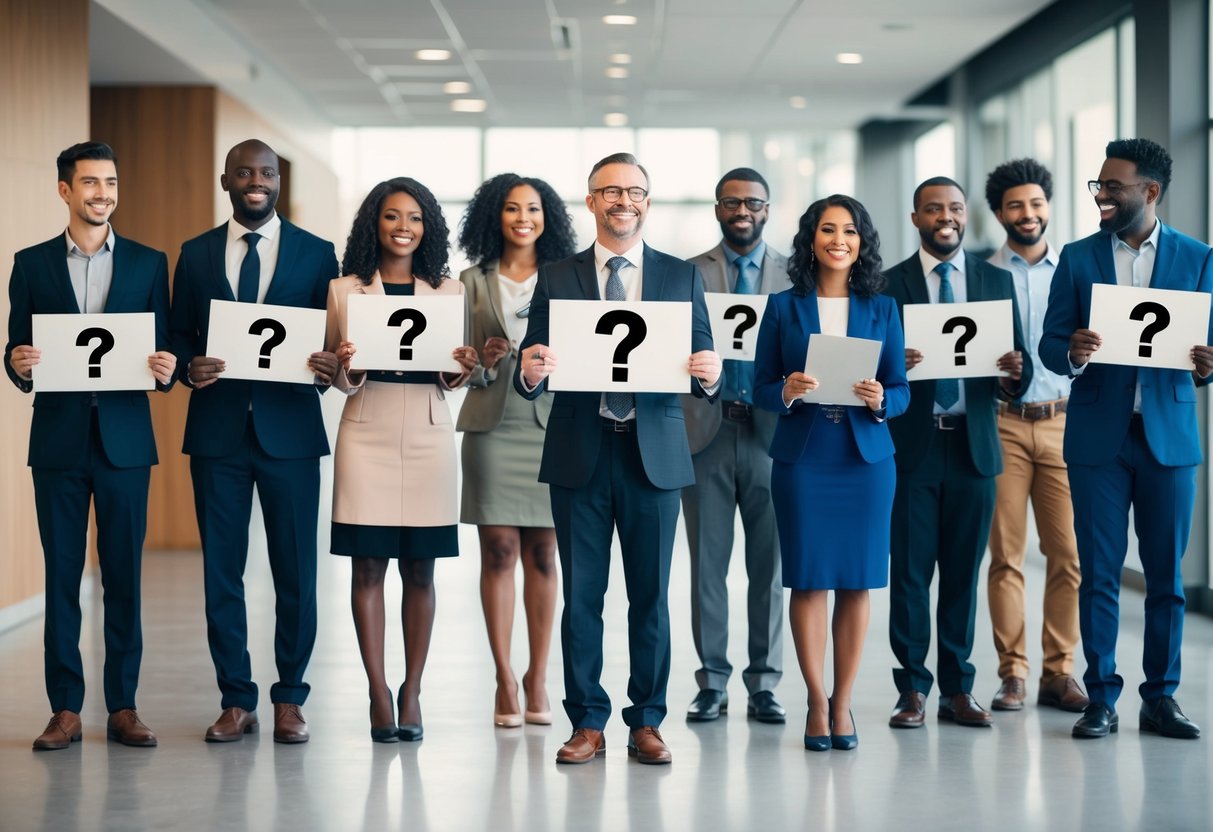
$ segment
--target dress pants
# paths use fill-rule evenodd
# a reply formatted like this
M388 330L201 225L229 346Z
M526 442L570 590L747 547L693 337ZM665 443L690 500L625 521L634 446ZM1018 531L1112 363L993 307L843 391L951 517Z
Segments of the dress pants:
M938 647L937 670L941 696L972 692L975 671L969 660L973 644L980 561L985 551L995 500L995 478L982 476L974 468L965 429L942 430L932 427L936 432L929 451L915 470L899 470L891 520L890 597L890 643L900 666L892 671L897 690L929 693L934 678L925 665L931 638L930 585L937 566L939 574L936 620Z
M102 682L107 712L136 707L135 699L142 653L141 614L141 556L145 536L150 466L119 468L112 466L104 454L94 407L87 453L79 466L65 469L32 468L37 517L45 564L44 667L46 689L52 711L68 710L79 713L84 702L85 682L79 643L81 628L80 588L86 555L90 497L96 509L98 562L103 586L105 656Z
M1068 474L1062 453L1066 414L1030 422L1009 411L998 420L1004 470L996 479L997 499L989 540L988 595L995 647L999 655L999 677L1027 679L1029 670L1025 624L1024 562L1026 550L1028 500L1030 496L1046 567L1041 640L1043 654L1042 681L1073 673L1073 655L1079 638L1078 613L1079 563Z
M257 707L258 687L252 680L251 662L247 647L247 620L243 578L247 557L254 484L260 501L266 529L269 561L276 594L275 655L279 680L271 688L271 702L303 705L310 688L303 679L316 637L317 518L319 503L319 458L278 459L268 456L257 442L250 415L240 449L222 458L191 457L191 471L204 560L204 579L208 640L222 698L221 708L238 707L252 712Z
M1084 678L1090 700L1114 707L1123 687L1123 679L1116 671L1115 653L1119 627L1119 599L1121 574L1127 551L1129 510L1131 505L1146 586L1143 668L1146 681L1138 688L1142 699L1173 695L1179 684L1184 611L1181 559L1189 540L1196 487L1196 466L1167 467L1158 463L1149 449L1140 417L1134 417L1118 454L1111 462L1100 466L1071 465L1069 471L1082 578L1079 594L1079 620L1087 668Z
M612 712L609 697L600 682L603 665L603 609L609 574L613 531L618 530L627 595L630 674L627 694L632 704L621 711L628 727L659 726L666 715L666 693L671 661L668 601L669 574L681 491L653 487L645 474L635 433L602 430L601 445L594 471L589 481L579 489L551 485L551 501L562 571L564 601L561 628L566 697L563 704L573 727L603 730Z
M747 577L748 664L741 677L749 694L773 690L782 676L783 593L779 541L770 489L772 461L751 420L740 422L723 419L713 442L692 457L697 483L682 490L682 502L690 551L692 636L701 665L694 676L701 689L725 690L733 668L727 658L728 632L728 595L726 581L734 543L734 517L739 507L745 535L745 562Z

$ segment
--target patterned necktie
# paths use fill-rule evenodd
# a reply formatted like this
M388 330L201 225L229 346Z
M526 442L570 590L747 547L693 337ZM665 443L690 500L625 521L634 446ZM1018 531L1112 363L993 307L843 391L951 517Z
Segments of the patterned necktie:
M626 301L626 294L619 273L623 267L631 265L627 258L620 256L615 256L608 259L606 264L609 270L609 274L606 286L606 301ZM625 416L634 409L634 395L629 392L606 392L606 407L618 420L623 420Z
M954 378L936 380L935 402L944 410L948 410L958 402L960 397L959 380ZM956 302L950 278L950 274L955 267L949 262L941 262L933 270L940 277L939 298L939 303L943 304Z
M241 264L238 283L237 300L244 303L256 303L258 299L260 279L260 259L257 250L257 244L262 235L252 232L242 235L248 246L247 252Z

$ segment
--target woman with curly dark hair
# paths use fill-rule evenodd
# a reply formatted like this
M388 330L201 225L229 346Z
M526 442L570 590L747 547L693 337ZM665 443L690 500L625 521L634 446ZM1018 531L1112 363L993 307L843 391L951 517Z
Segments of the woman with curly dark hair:
M359 371L349 369L356 350L346 331L349 295L462 295L463 285L448 277L448 230L440 207L429 190L413 179L401 177L380 183L365 198L352 225L343 262L344 276L331 281L328 302L327 348L336 354L341 365L332 385L348 395L336 440L331 552L352 558L351 606L361 654L369 682L371 734L373 741L420 740L423 735L419 696L435 615L434 558L457 555L457 476L454 435L445 394L464 385L477 361L474 347L457 347L452 354L463 370L459 373ZM405 679L397 695L398 723L384 669L384 581L391 558L396 558L403 584L402 619L405 653Z
M889 525L896 478L893 444L885 421L904 412L909 403L902 330L895 303L883 294L878 235L864 206L849 196L834 195L812 203L801 218L788 269L794 288L770 297L759 332L755 368L755 404L781 414L772 445L772 492L781 548L784 585L792 590L789 617L799 662L808 690L809 709L803 742L808 750L853 749L859 741L849 706L869 620L869 590L888 584ZM800 398L819 384L804 372L807 345L818 333L882 341L876 377L855 381L851 406L808 403ZM827 635L833 631L833 696L826 695L824 672ZM836 592L832 625L827 616L829 590Z
M481 184L468 207L459 236L460 245L475 264L460 275L472 313L471 343L482 346L480 364L475 368L456 428L464 433L462 446L463 480L461 522L478 525L482 559L480 591L497 680L493 720L498 727L519 727L522 723L551 724L551 710L545 685L557 590L556 542L547 486L536 481L552 394L530 402L510 391L517 346L526 332L528 308L540 267L574 253L573 225L564 204L546 182L505 172ZM519 704L518 685L509 658L515 603L515 570L520 559L523 565L523 598L528 628L529 665L521 680L526 699L525 715Z

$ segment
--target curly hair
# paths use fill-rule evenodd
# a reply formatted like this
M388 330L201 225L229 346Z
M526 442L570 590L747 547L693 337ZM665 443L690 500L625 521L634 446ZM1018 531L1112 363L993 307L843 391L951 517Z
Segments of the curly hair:
M421 208L424 230L420 245L413 255L412 266L414 276L424 280L435 288L449 275L449 230L440 205L428 188L410 177L398 177L379 183L369 192L357 212L346 245L342 263L342 274L358 276L364 286L370 283L380 264L380 246L378 234L379 217L385 200L392 194L405 193L412 197Z
M1047 201L1052 199L1053 188L1052 177L1048 169L1033 158L1023 158L1005 162L994 169L988 176L985 187L985 197L992 212L1001 210L1003 197L1008 190L1024 185L1035 184L1041 187Z
M538 178L522 177L512 173L502 173L487 180L475 192L460 223L458 243L469 259L484 270L491 261L498 260L503 253L502 212L508 194L515 186L526 185L532 187L539 195L544 217L544 230L534 243L539 266L569 257L575 252L575 236L572 219L564 202L549 184Z
M1170 184L1172 172L1172 159L1166 149L1149 139L1137 138L1113 140L1106 145L1106 158L1120 159L1134 163L1140 176L1157 182L1160 187L1159 200L1160 202Z
M836 206L846 209L852 216L860 237L859 257L853 265L849 279L851 291L862 297L873 297L881 292L887 284L882 272L883 265L880 253L879 235L866 208L858 200L846 195L834 194L811 204L800 218L798 231L793 240L793 251L788 261L788 272L796 294L805 295L816 288L817 261L812 252L815 235L822 215L828 207Z

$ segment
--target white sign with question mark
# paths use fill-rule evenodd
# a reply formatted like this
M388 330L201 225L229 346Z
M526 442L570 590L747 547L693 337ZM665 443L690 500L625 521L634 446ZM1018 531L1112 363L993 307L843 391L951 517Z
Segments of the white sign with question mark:
M63 314L36 314L32 316L32 345L43 351L40 362L32 370L35 391L50 392L123 390L150 390L155 388L155 379L148 366L148 356L155 351L155 315L150 312L140 313Z
M729 293L704 293L709 311L715 349L722 359L754 361L757 336L768 298L768 295L740 295Z
M1101 363L1192 370L1191 347L1208 343L1211 297L1208 293L1131 287L1108 284L1093 284L1088 328L1101 335L1101 346L1091 357L1091 363Z
M564 299L550 301L549 324L549 347L557 357L558 367L548 379L548 389L568 391L616 391L689 393L691 381L686 365L692 350L692 308L690 302L636 301L597 301Z
M213 300L210 307L209 328L205 355L225 361L227 367L220 378L228 378L313 384L315 373L307 366L310 355L324 348L326 314L324 310L297 307Z
M906 374L909 381L928 379L982 377L1006 375L997 368L998 358L1014 349L1012 300L1000 300L942 304L906 304L903 309L906 348L922 352L923 360Z
M442 295L398 296L350 294L347 299L346 337L357 347L350 366L356 370L423 371L460 372L460 366L451 355L456 348L465 345L464 320L464 299L462 295ZM472 345L479 351L483 345Z

